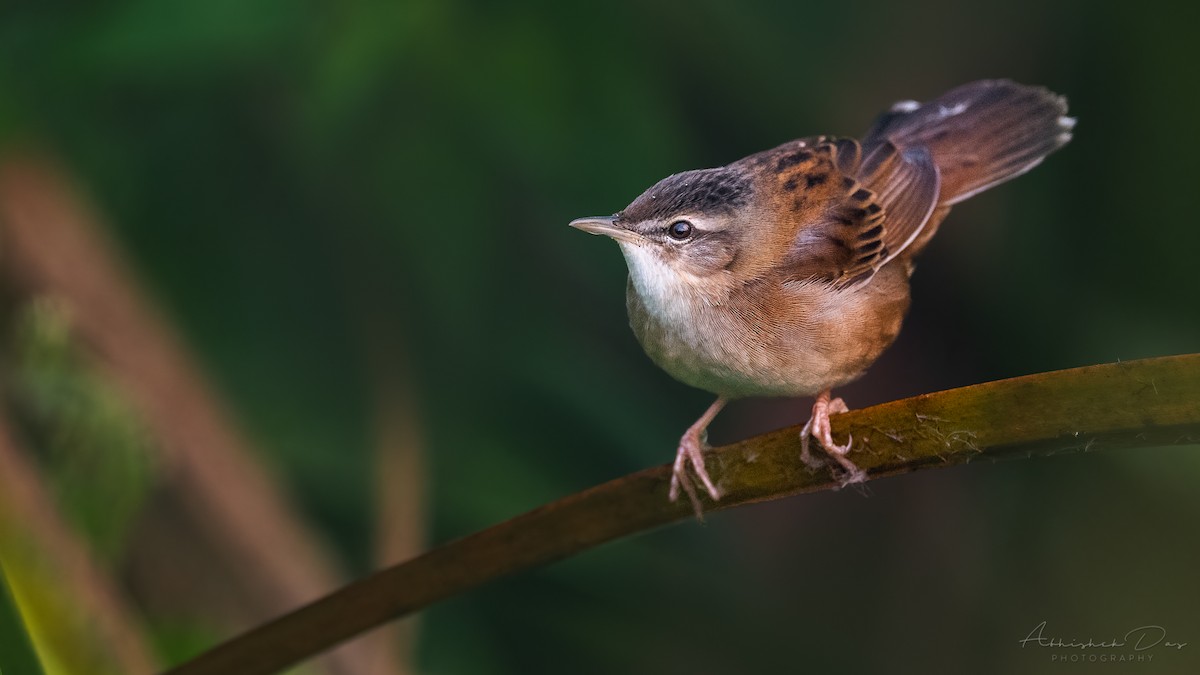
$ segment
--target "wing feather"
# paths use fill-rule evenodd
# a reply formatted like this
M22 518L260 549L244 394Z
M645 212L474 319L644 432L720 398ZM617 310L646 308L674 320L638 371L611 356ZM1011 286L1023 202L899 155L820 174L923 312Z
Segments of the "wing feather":
M901 151L888 141L877 142L865 150L853 139L819 137L795 142L752 158L776 170L781 192L792 200L781 205L781 211L789 212L794 233L790 248L780 262L790 279L820 278L843 287L868 280L878 269L898 255L919 235L937 204L940 182L937 168L929 152L920 148Z

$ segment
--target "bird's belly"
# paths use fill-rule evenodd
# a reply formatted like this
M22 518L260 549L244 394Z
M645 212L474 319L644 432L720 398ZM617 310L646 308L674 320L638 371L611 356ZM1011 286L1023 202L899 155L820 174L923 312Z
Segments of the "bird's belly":
M827 289L807 295L802 288L798 301L805 311L777 313L764 317L765 312L741 312L728 305L699 305L685 308L668 320L650 314L631 288L628 300L631 327L647 354L658 366L683 383L728 397L761 396L806 396L847 383L861 375L895 339L908 304L907 283L901 295L882 295L865 291L829 298Z

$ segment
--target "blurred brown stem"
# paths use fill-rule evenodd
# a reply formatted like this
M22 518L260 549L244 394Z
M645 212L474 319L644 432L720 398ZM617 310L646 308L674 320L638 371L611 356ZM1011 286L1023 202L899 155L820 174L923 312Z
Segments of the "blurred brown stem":
M404 352L393 342L388 350L376 343L369 349L376 374L375 399L373 409L376 511L376 564L389 566L418 555L425 547L425 525L427 518L424 487L428 479L425 467L425 446L416 397L410 384L412 380L398 355ZM364 641L374 649L376 659L368 675L417 673L417 617L410 617L366 637Z
M297 515L286 494L235 423L178 335L146 296L66 172L38 152L0 156L0 275L17 291L27 296L47 295L63 300L69 308L72 328L93 358L126 393L163 451L170 489L161 491L181 515L168 532L184 531L193 548L187 551L160 546L155 554L189 558L203 541L211 546L230 574L207 587L205 598L221 592L238 603L246 623L310 600L338 584L339 571L319 539ZM329 673L360 673L374 657L359 644L332 653L322 669ZM199 587L213 579L193 577L184 586ZM172 568L172 577L179 577L184 565ZM205 561L203 571L214 566Z
M834 436L854 435L854 459L873 479L1003 456L1047 455L1062 452L1200 443L1200 353L1057 371L923 395L834 416ZM555 561L612 540L689 517L692 509L686 500L671 504L667 498L670 466L658 466L600 485L437 548L405 563L384 570L221 645L169 672L173 675L266 674L280 670L356 634L502 576ZM705 453L708 468L725 495L719 503L708 505L712 511L803 493L834 489L838 484L827 473L810 474L799 461L798 429L794 426Z

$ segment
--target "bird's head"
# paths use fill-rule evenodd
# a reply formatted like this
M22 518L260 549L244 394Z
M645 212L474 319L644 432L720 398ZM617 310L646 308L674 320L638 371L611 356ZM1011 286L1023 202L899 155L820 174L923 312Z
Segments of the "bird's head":
M669 295L690 289L707 294L724 285L715 281L732 273L741 253L755 230L754 185L751 177L737 166L682 172L662 179L614 216L582 218L571 222L572 226L589 233L609 236L618 242L626 259L634 286L642 297L651 300L656 296Z

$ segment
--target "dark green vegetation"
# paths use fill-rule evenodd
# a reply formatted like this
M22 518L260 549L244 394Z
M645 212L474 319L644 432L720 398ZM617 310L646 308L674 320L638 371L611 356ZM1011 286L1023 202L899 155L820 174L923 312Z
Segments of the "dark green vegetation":
M186 342L266 464L280 475L299 515L347 579L378 567L377 446L388 421L417 419L426 478L403 474L387 482L389 494L423 489L428 542L443 542L611 478L670 460L679 434L710 401L653 368L624 324L624 265L615 247L565 227L572 217L615 211L655 180L678 170L718 165L804 134L858 134L894 99L925 98L977 77L1008 77L1065 93L1079 122L1073 143L1034 172L958 206L917 264L913 310L898 342L863 379L839 392L854 407L992 379L1120 359L1200 351L1194 193L1200 136L1189 68L1200 60L1192 22L1164 3L1115 6L1087 2L776 4L685 3L507 4L422 1L383 5L345 3L121 1L99 5L24 2L0 9L0 151L36 148L56 159L93 203L146 290ZM600 548L566 562L489 586L431 609L422 621L418 662L426 672L477 673L927 669L981 672L1062 672L1046 653L1017 643L1045 619L1056 636L1100 639L1151 623L1194 645L1138 670L1176 673L1197 660L1200 628L1192 599L1179 591L1200 563L1194 448L1130 453L1116 451L952 469L846 490L745 509ZM164 563L144 551L176 551L199 564L171 570L204 590L226 585L231 565L191 539L163 540L145 513L170 520L171 461L147 458L127 403L76 353L64 353L22 291L5 281L4 408L73 525L85 532L98 561L122 581L150 578ZM175 595L150 582L126 589L163 663L173 663L277 610L231 609L213 592ZM733 404L713 426L719 444L804 420L807 401L752 401Z

